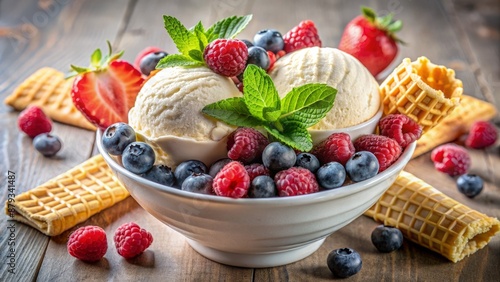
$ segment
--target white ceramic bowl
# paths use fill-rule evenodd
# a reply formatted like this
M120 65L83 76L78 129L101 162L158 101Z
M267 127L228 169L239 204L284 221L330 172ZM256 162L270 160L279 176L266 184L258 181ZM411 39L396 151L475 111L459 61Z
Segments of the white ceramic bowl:
M307 257L319 248L327 236L348 224L361 215L387 190L410 159L415 149L415 142L408 147L396 163L383 172L368 180L331 190L305 195L279 198L255 199L235 199L211 195L205 195L188 192L154 183L128 171L104 151L101 140L101 132L97 133L97 146L99 151L119 179L138 203L148 212L162 222L184 235L191 246L202 255L217 262L229 265L244 267L271 267L291 263Z

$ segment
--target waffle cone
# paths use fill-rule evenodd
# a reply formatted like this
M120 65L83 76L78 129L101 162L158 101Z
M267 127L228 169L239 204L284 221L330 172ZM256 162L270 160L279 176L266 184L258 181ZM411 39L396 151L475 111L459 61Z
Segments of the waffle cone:
M36 105L42 108L47 115L52 119L59 122L68 124L82 128L92 130L96 129L77 109L72 102L71 93L72 86L74 79L65 79L63 73L51 68L46 67L40 69L31 75L16 88L13 93L4 100L4 103L20 111L31 105Z
M439 123L441 119L447 116L458 106L463 90L461 81L455 78L455 74L453 70L445 67L432 64L426 57L420 57L416 61L412 62L407 58L384 80L380 87L385 115L396 113L405 114L417 122L421 125L424 133Z
M129 194L113 174L101 155L97 155L64 173L33 189L18 195L11 202L7 201L5 207L5 212L13 219L27 224L50 236L58 235L95 214L109 207L126 198Z
M406 238L442 255L454 262L458 261L484 247L496 233L500 233L500 222L495 218L491 218L468 207L450 198L415 176L403 170L398 177L395 182L383 195L365 214L377 221L389 226L394 226L401 230Z

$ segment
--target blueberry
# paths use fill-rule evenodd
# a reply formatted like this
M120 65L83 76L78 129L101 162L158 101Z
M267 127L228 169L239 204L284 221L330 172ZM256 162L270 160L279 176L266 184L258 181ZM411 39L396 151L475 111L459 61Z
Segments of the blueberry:
M51 157L55 155L61 148L62 144L59 138L56 136L49 133L41 133L34 138L33 143L36 150L46 157Z
M140 69L141 73L147 76L151 73L150 72L156 69L156 66L160 60L168 55L166 52L162 51L157 51L159 52L154 52L147 55L143 57L140 61Z
M401 231L397 228L383 225L378 225L372 232L371 236L371 240L375 247L381 252L388 253L398 249L402 246L403 242L403 236Z
M274 181L270 176L265 175L261 175L256 177L252 180L251 185L248 191L248 196L251 198L266 198L273 197L277 195L277 190Z
M143 177L154 182L164 185L173 187L175 183L175 177L171 169L171 168L168 167L164 165L154 165L152 168L145 173L141 175Z
M143 142L131 142L125 149L122 155L122 162L124 167L128 170L132 172L137 174L141 174L146 172L152 168L155 161L155 154L152 148L147 144Z
M184 180L181 186L182 190L196 193L205 194L213 194L212 191L212 187L213 179L210 175L203 173L193 173Z
M325 164L318 169L316 173L316 177L319 185L326 189L332 189L337 188L342 186L346 178L346 172L344 167L340 163L336 162L330 162Z
M459 176L456 183L459 191L468 197L472 198L478 195L482 190L484 185L483 181L481 177L474 174L466 174Z
M279 31L272 29L268 29L266 30L262 30L257 33L254 37L254 46L258 46L263 48L268 51L275 53L279 52L279 51L283 50L284 46L284 42L281 34Z
M243 41L247 47L248 48L252 47L255 45L249 40L245 39L241 39L241 41Z
M331 251L327 258L327 264L332 273L336 276L342 278L346 278L356 274L361 270L362 266L362 261L359 253L354 250L350 248L342 248Z
M370 178L374 176L378 173L379 167L379 163L376 157L373 153L366 151L361 151L355 153L347 162L345 167L347 174L353 182L359 182Z
M189 160L183 162L179 164L175 170L174 174L177 181L177 185L179 185L179 187L182 187L182 184L187 177L194 173L207 173L208 168L207 167L203 162L196 160Z
M104 149L111 155L121 155L126 147L131 143L136 141L135 133L132 127L125 123L120 122L110 125L105 131L102 137L102 141Z
M266 50L261 47L255 46L248 48L248 54L247 65L249 64L253 64L258 66L265 70L267 70L268 69L270 64L270 60Z
M316 156L312 154L308 153L299 153L296 158L296 161L295 166L299 166L307 169L313 173L315 173L318 169L320 167L320 163Z
M231 159L227 158L223 158L216 161L216 162L211 165L208 173L210 176L215 177L218 172L228 163L232 161Z
M272 171L278 171L287 169L295 165L296 159L296 154L294 150L288 146L279 142L273 142L267 145L262 154L262 159L264 166L265 166Z

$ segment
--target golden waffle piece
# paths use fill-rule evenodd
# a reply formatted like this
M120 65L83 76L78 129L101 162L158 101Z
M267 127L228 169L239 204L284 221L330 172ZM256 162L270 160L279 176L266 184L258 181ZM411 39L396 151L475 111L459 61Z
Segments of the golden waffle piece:
M417 143L415 151L412 157L414 158L431 150L439 145L450 142L457 139L462 135L468 132L471 126L475 121L484 120L484 121L489 120L495 116L497 112L494 105L484 101L465 95L463 95L459 106L449 115L441 120L441 122L421 136Z
M38 70L30 76L17 87L12 94L5 99L4 103L20 111L31 105L36 105L42 108L47 115L53 120L86 129L95 130L95 126L88 121L74 105L71 98L71 90L74 78L65 80L63 73L49 67L45 67Z
M396 113L405 114L419 123L422 127L424 133L437 124L443 118L449 115L458 105L463 92L462 81L455 78L455 72L451 69L431 63L426 57L421 57L412 63L409 58L405 58L401 64L384 80L380 86L385 115Z
M489 217L462 204L450 198L412 174L402 171L394 183L383 195L374 206L364 214L386 225L396 227L401 230L406 238L442 255L452 261L456 262L486 246L493 236L500 232L500 222L495 218Z
M97 155L64 173L33 189L16 196L13 203L6 202L5 211L8 215L13 215L13 219L27 224L50 236L58 235L95 214L113 205L129 196L128 191L122 186L106 163L101 155Z

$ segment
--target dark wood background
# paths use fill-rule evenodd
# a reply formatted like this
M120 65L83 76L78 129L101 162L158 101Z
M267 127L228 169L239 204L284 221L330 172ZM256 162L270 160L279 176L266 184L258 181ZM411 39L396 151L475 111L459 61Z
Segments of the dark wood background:
M500 103L500 1L446 0L335 1L321 0L303 1L225 0L198 1L126 0L121 1L79 0L0 0L0 96L2 100L13 91L18 84L40 67L49 66L66 72L70 64L87 65L92 51L96 48L106 48L106 40L110 40L115 48L125 50L124 59L132 60L139 51L149 45L157 45L172 53L177 52L163 27L162 14L177 16L187 27L201 20L208 25L223 17L253 13L254 19L239 38L251 38L259 29L274 28L284 33L303 19L312 19L316 23L324 46L336 47L345 25L358 14L360 5L367 5L383 13L392 12L406 24L399 35L409 44L402 48L399 60L405 57L415 58L424 55L434 62L452 67L464 84L465 93L493 103ZM0 281L145 281L328 281L334 278L326 266L326 257L331 250L341 247L351 247L360 252L364 263L361 272L345 281L500 281L500 236L495 237L486 248L458 263L452 263L439 255L407 241L401 250L388 254L379 254L370 242L370 233L377 224L367 217L362 217L330 236L318 251L302 261L275 268L249 269L226 266L207 260L190 248L181 235L161 223L145 212L131 197L130 198L82 223L99 225L107 231L110 246L104 259L94 264L85 263L68 256L65 246L70 230L59 236L50 238L20 223L16 223L16 274L9 274L6 256L8 252L8 216L2 215L0 223ZM0 189L0 203L7 199L7 170L16 172L16 194L26 191L82 162L95 153L93 132L55 123L54 131L64 142L64 148L55 159L44 158L34 150L30 139L18 131L16 123L18 113L0 104ZM500 218L500 152L498 144L487 150L470 150L473 161L472 171L481 175L486 181L484 192L473 200L465 197L455 189L455 180L434 170L428 154L411 161L406 169L458 200L488 215ZM120 224L133 220L153 233L154 243L143 255L128 261L121 258L112 247L112 234Z

